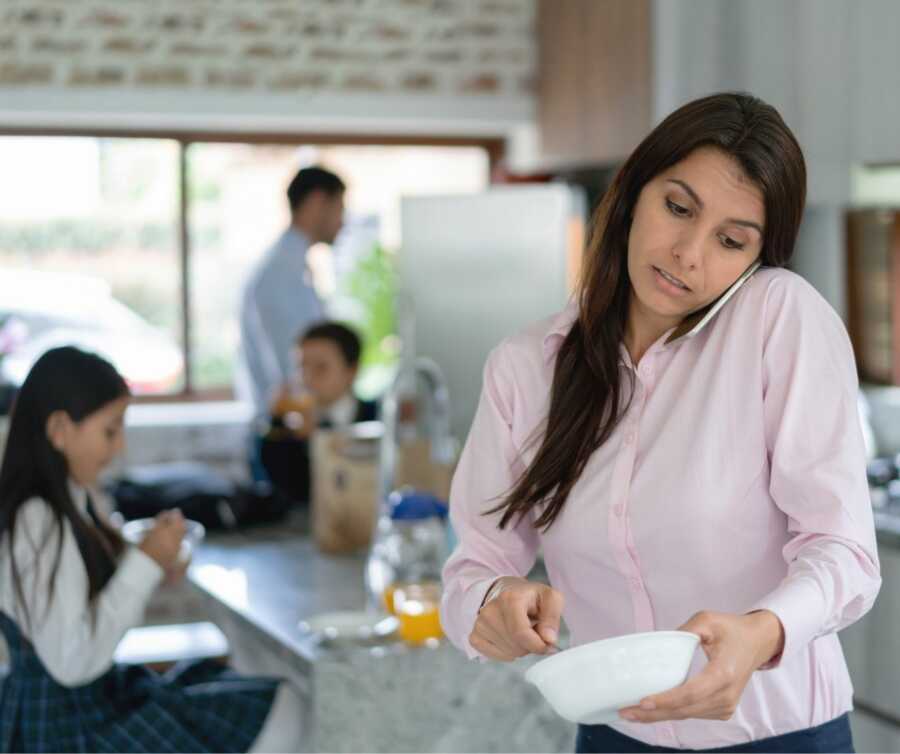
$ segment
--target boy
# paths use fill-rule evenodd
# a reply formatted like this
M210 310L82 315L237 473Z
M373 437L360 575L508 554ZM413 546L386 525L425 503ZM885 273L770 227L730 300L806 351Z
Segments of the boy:
M298 371L302 376L302 384L315 400L317 424L322 427L343 428L354 422L369 421L376 418L376 403L358 400L353 393L353 385L357 375L362 347L359 337L348 327L334 322L322 322L312 326L299 338L296 356Z
M377 416L377 403L359 400L353 393L353 385L357 375L362 347L359 337L349 328L336 322L319 322L304 331L298 339L295 354L300 385L294 387L284 386L271 407L271 428L262 445L262 462L273 484L295 500L305 501L309 500L309 451L307 439L316 428L343 429L353 423L374 420Z

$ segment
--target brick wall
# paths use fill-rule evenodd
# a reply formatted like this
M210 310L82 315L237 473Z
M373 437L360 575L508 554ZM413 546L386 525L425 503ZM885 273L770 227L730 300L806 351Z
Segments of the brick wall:
M5 0L0 6L0 111L10 106L16 92L111 92L151 92L172 91L305 97L310 94L460 97L528 101L532 100L536 50L534 35L535 0Z

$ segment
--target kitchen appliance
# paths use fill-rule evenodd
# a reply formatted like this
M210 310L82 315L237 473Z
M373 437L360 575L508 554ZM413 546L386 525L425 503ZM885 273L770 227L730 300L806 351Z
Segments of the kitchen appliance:
M500 341L538 320L565 308L579 273L585 237L587 207L583 189L561 183L500 186L476 195L404 197L401 208L402 248L399 257L400 286L410 294L415 315L415 354L432 358L443 372L452 400L450 424L454 437L465 438L477 405L484 363L490 350Z

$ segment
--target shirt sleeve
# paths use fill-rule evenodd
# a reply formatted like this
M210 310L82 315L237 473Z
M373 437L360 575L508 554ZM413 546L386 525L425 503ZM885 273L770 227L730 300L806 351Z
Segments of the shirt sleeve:
M141 623L148 600L163 578L163 571L155 562L136 547L128 546L113 576L92 602L88 601L88 576L71 527L65 520L61 535L50 507L42 500L36 499L23 506L17 526L16 561L20 563L23 593L28 611L28 622L17 603L18 622L30 639L38 656L52 677L64 686L77 686L91 682L111 667L115 650L127 630ZM58 551L59 566L54 570ZM52 599L49 593L53 582Z
M844 628L863 616L872 606L881 584L873 518L866 475L865 451L857 405L858 384L852 350L843 323L827 303L808 285L791 287L774 284L766 305L767 335L763 359L765 433L770 461L770 494L776 505L786 514L791 538L782 551L789 570L784 581L753 608L771 610L780 619L786 636L782 654L769 665L774 666L816 638Z
M484 384L475 417L451 485L450 502L450 519L459 543L444 567L443 575L444 591L441 610L442 625L448 638L471 658L482 656L470 644L468 638L487 590L496 579L503 576L525 576L534 564L538 545L538 536L532 525L532 516L514 519L502 531L497 527L502 514L483 515L503 500L524 470L523 463L511 437L513 385L501 345L489 356L484 372Z
M263 283L264 279L252 281L245 293L242 334L242 347L256 413L259 417L268 415L271 400L283 381L281 367L273 334L278 326L277 318L272 316L271 307L265 300Z
M301 332L313 322L320 320L326 315L316 292L307 278L307 247L304 242L287 237L271 252L248 286L245 296L242 338L257 417L267 416L269 407L276 393L290 378L294 370L293 346Z

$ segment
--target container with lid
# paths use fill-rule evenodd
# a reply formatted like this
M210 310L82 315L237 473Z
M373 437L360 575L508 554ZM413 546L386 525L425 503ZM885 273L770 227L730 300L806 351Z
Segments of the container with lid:
M435 587L439 590L443 565L448 555L448 547L446 521L448 510L447 505L436 496L405 488L390 495L378 520L366 568L366 585L370 606L392 613L396 611L395 594L406 587L416 587L416 589L406 589L404 594L424 590L433 596Z

